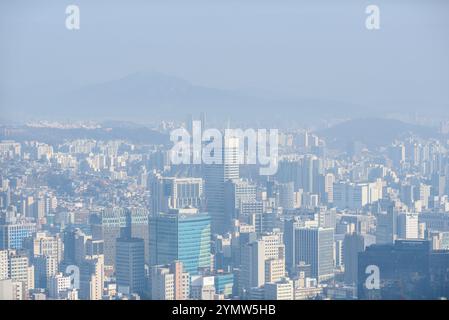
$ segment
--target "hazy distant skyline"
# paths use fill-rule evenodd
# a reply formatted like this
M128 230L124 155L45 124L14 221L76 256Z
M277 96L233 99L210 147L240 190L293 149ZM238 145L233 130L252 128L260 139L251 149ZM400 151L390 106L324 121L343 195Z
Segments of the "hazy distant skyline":
M168 300L155 307L171 319L202 319L218 317L282 318L292 314L285 303L277 304L276 300L290 300L294 314L304 315L302 300L449 300L449 0L0 0L0 300L109 300ZM381 16L370 25L367 18L379 9ZM80 10L80 24L67 20ZM46 306L45 314L65 315Z
M2 40L0 54L0 110L7 115L19 96L37 97L33 109L39 114L39 99L69 91L75 91L85 86L119 79L136 72L152 70L184 79L196 85L247 93L252 95L280 98L305 98L341 101L362 106L372 111L379 107L424 108L438 108L442 116L449 115L444 109L449 107L449 3L445 1L322 1L133 1L133 5L128 1L31 1L3 1L0 5L0 36ZM65 27L65 7L69 4L78 4L81 11L81 30L69 32ZM381 30L369 31L365 28L365 9L368 4L377 4L381 11Z

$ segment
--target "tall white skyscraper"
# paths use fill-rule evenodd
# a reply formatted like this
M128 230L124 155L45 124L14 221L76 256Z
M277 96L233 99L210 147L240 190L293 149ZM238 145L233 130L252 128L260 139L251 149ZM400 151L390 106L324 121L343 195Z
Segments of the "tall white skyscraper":
M206 164L204 167L205 191L206 199L206 211L211 215L211 227L212 233L222 233L226 230L225 219L225 182L228 180L239 179L239 138L225 135L223 141L221 153L222 159L221 164Z

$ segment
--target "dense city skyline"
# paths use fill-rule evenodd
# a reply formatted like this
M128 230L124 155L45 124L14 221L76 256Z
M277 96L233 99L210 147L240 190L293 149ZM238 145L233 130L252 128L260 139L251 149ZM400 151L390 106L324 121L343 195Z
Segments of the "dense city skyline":
M410 132L385 145L368 146L354 139L349 145L329 147L325 139L304 129L279 130L276 173L261 176L258 164L240 162L239 138L249 142L249 136L222 136L222 149L216 151L223 161L216 163L172 164L174 142L134 143L123 137L92 139L75 138L82 132L102 129L111 133L114 125L103 128L91 121L77 127L74 138L48 143L25 139L19 142L4 139L0 144L2 164L0 244L3 266L2 297L9 299L271 299L434 299L446 297L449 256L448 191L448 123L443 121L435 136L423 138ZM75 130L61 124L41 122L39 126L3 126L3 136L23 135L27 130L35 134L41 131L61 132ZM207 133L207 113L187 116L181 128L187 132L199 123ZM390 280L398 281L401 287L414 272L418 272L422 280L412 280L414 288L402 289L400 296ZM408 262L419 252L430 262L409 270ZM155 130L167 137L177 127L171 122L164 122ZM367 277L377 275L379 286L364 284ZM372 274L359 271L377 265ZM203 149L213 143L203 140ZM189 152L195 148L190 145L182 152ZM13 287L17 296L7 295ZM392 266L386 262L397 258Z
M290 1L192 1L189 6L179 1L136 1L133 7L122 1L19 1L0 3L0 37L4 40L0 54L0 260L0 300L212 300L216 301L279 300L447 300L449 296L449 62L447 3L443 1L379 1L317 1L313 3ZM257 312L274 312L274 306L262 301Z

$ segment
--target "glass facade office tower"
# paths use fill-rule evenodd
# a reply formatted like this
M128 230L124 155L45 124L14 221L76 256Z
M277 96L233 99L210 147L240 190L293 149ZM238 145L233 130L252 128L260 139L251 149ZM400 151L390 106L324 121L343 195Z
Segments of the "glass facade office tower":
M150 217L149 230L150 228L150 261L151 265L162 265L169 264L176 260L181 261L185 271L191 274L198 274L200 269L206 269L211 267L211 219L207 213L200 213L197 209L191 208L189 209L183 209L171 210L167 213L160 213L154 216Z
M145 278L144 255L144 240L139 238L118 238L116 245L116 275L118 290L123 293L129 294L136 293L143 295L145 288Z
M432 251L431 241L425 240L397 240L394 244L378 245L374 245L367 247L366 251L359 253L358 260L358 299L435 299L449 296L449 279L448 275L449 265L449 251L444 250ZM371 286L373 277L378 277L379 286ZM372 272L373 266L377 267L378 273L376 274Z

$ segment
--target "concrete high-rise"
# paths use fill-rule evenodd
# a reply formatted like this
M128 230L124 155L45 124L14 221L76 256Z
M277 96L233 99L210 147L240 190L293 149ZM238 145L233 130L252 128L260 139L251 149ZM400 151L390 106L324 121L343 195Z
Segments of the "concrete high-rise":
M414 213L399 213L397 217L397 234L399 239L419 239L419 225L418 214Z
M160 212L166 212L170 209L174 209L190 207L201 209L203 205L203 179L190 177L185 178L175 177L164 177L159 174L154 174L151 179L151 213L156 214Z
M241 267L239 277L239 289L241 295L245 296L250 289L254 287L258 287L262 286L265 282L265 246L264 242L259 240L259 241L252 242L247 244L242 248L241 262Z
M151 267L150 276L151 299L156 300L188 300L190 293L189 291L190 287L190 277L189 273L183 271L183 264L179 261L175 261L168 265L159 265Z
M18 222L10 223L0 224L0 250L11 249L23 249L23 241L28 238L32 236L34 232L36 232L37 228L35 223L27 221L16 221Z
M244 205L248 210L252 204L256 207L256 199L257 191L256 186L250 183L247 180L240 179L236 180L226 180L224 190L225 212L225 221L226 225L230 228L231 227L232 219L238 219L242 211Z
M8 268L9 264L8 259L8 251L6 250L0 250L0 280L4 280L8 278Z
M326 281L334 276L333 267L333 240L334 231L332 228L310 227L300 227L295 230L295 242L296 240L295 250L297 250L297 256L296 260L299 264L300 260L311 265L311 273L312 277L316 278L318 282Z

